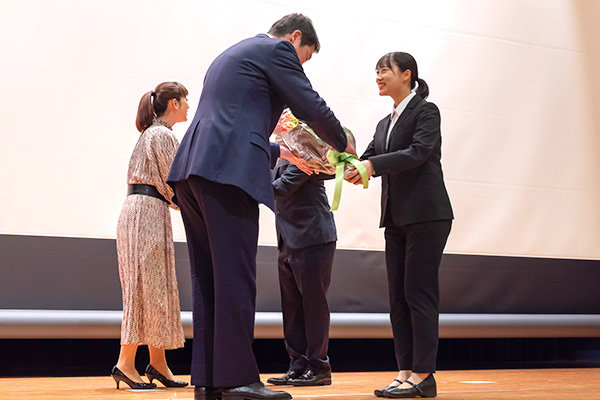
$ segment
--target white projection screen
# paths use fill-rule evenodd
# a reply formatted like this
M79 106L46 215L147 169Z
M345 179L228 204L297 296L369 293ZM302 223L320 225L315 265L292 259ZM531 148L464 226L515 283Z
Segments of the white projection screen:
M600 2L555 0L324 1L250 0L174 0L32 1L0 0L1 133L0 172L3 187L0 198L0 234L98 238L114 238L120 208L125 197L128 159L138 136L134 122L140 96L161 81L178 80L190 90L190 121L196 108L206 70L218 53L240 40L268 30L273 22L287 13L300 12L312 18L323 48L304 67L310 81L342 122L356 133L359 155L371 140L376 123L392 109L391 98L379 98L373 69L380 56L393 50L412 53L419 63L420 75L430 84L430 100L440 107L442 116L443 170L456 217L446 253L589 259L600 260L600 24ZM335 212L339 239L337 248L381 250L384 245L383 232L378 228L380 180L375 178L367 190L344 183L340 209ZM273 213L261 206L260 245L276 244ZM179 214L173 211L175 241L186 241ZM188 125L177 124L174 132L181 139ZM328 182L328 194L332 197L332 182Z

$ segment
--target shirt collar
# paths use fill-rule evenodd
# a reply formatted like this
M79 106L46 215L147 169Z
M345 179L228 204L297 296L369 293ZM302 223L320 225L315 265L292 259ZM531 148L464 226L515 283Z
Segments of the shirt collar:
M416 94L416 93L411 91L411 93L404 98L398 105L398 106L392 109L396 111L396 112L398 116L402 113L407 106L410 101Z

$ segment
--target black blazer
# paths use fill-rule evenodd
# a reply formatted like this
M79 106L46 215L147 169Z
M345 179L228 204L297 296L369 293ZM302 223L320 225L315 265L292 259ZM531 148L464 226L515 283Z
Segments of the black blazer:
M191 175L197 175L211 181L239 187L259 202L274 210L270 171L279 155L279 146L268 141L285 105L289 106L296 117L303 120L325 141L342 152L347 144L346 136L339 122L321 97L313 89L305 74L293 45L287 41L260 34L255 37L244 40L227 49L215 59L207 71L197 111L180 145L169 174L168 183L173 186L175 182L185 180Z
M376 176L382 176L381 216L380 227L388 226L392 223L397 226L437 220L453 220L452 207L444 184L441 166L441 146L440 113L436 105L425 101L417 95L412 98L394 126L390 134L389 149L384 148L391 117L385 116L377 125L373 139L362 156L360 160L371 160ZM388 208L392 221L385 218Z
M275 195L276 223L278 242L279 247L282 240L289 248L302 248L314 245L328 243L337 240L334 218L329 205L324 185L323 180L332 178L332 175L320 174L308 175L286 160L280 159L273 170L273 187Z

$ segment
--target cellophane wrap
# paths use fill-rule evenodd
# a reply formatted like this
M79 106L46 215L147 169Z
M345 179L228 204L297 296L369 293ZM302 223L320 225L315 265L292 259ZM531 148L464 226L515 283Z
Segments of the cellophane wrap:
M329 163L326 158L327 153L332 147L317 136L311 128L304 122L295 117L289 109L285 109L282 114L273 132L277 143L286 147L296 156L306 161L307 165L313 172L317 173L334 174L336 170L336 166ZM350 130L344 128L350 143L355 143L354 137Z

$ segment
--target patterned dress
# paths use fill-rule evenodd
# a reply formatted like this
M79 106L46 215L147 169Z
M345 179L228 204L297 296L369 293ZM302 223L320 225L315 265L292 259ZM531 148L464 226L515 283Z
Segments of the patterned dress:
M175 205L150 196L134 194L127 197L122 208L117 227L117 247L120 279L122 288L123 310L123 319L121 329L121 344L143 344L165 349L171 349L183 347L185 339L180 317L180 307L174 260L174 247L169 207L177 209ZM141 134L130 159L127 180L128 184L145 184L155 186L165 199L171 200L173 195L171 187L166 184L166 179L179 145L169 126L162 121L157 120Z

